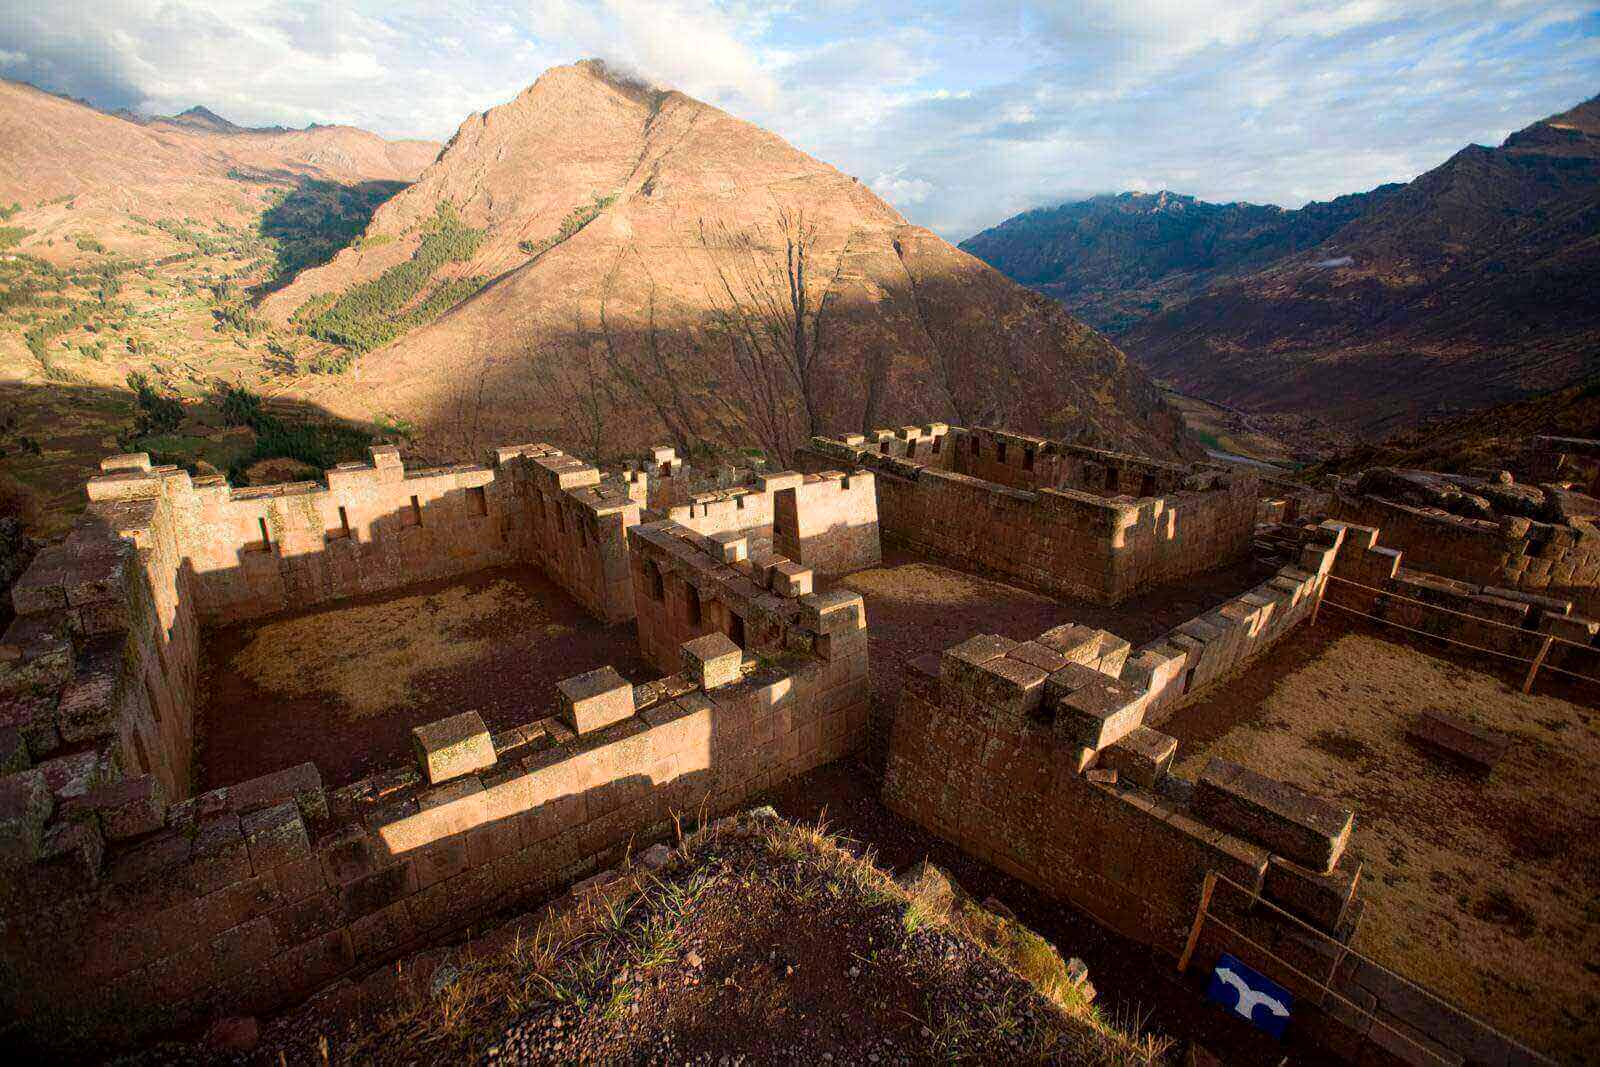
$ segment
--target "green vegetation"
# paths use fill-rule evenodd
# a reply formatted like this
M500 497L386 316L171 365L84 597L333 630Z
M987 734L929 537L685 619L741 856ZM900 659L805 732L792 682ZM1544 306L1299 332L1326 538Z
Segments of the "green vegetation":
M380 347L406 331L427 322L486 283L482 278L461 279L438 286L414 309L406 311L435 272L446 263L469 260L476 253L485 231L464 226L452 205L442 202L424 231L421 243L409 261L391 268L373 280L352 287L309 321L308 332L315 338L337 344L358 353ZM304 305L296 314L304 317L307 309Z
M353 246L360 251L364 251L392 243L396 240L392 234L384 233L377 233L364 236L358 239Z
M21 242L25 238L31 235L34 231L24 227L2 226L0 230L0 250L13 247Z
M242 386L221 384L214 397L227 424L246 426L256 434L254 446L234 461L228 472L230 481L237 485L247 484L246 470L252 465L267 459L290 458L320 471L344 462L363 458L374 437L370 432L355 426L330 422L291 422L268 412L259 396Z
M101 254L105 254L107 250L106 246L95 236L91 234L79 234L74 239L77 248L82 251Z
M255 336L267 332L270 327L267 321L251 312L248 306L241 304L227 304L214 311L220 327L250 336Z
M537 256L560 244L581 230L617 199L617 193L602 197L596 193L590 203L575 208L564 217L555 235L536 242L527 240L518 243L519 250L531 256Z
M271 274L268 287L280 286L299 272L328 262L339 251L355 242L358 248L376 247L394 240L389 234L360 238L378 207L405 186L405 182L371 181L349 186L334 182L306 180L278 195L260 219L259 232L271 249Z
M176 397L159 392L144 373L135 371L128 374L127 383L134 392L137 408L133 430L133 437L142 437L170 433L178 428L184 420L184 411L181 403Z
M22 205L18 202L13 202L9 207L0 207L0 222L8 221L22 210Z

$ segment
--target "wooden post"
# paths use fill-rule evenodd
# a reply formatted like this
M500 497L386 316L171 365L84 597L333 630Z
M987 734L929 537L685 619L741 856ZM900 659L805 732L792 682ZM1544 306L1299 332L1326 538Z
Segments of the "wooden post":
M1208 871L1203 884L1202 892L1194 920L1184 949L1177 966L1178 973L1185 972L1196 948L1202 926L1217 879L1216 871Z
M1547 635L1542 643L1541 647L1532 662L1522 686L1522 691L1525 695L1530 692L1537 674L1552 646L1554 639L1553 635Z

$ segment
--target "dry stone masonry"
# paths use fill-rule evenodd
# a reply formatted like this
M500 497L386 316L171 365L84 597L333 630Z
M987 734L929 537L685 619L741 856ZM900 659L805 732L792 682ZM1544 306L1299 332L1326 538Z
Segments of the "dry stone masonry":
M815 438L795 459L801 469L822 470L843 464L867 468L877 480L878 517L883 537L950 562L1048 590L1112 605L1143 589L1222 565L1248 550L1260 496L1255 476L1204 463L1185 466L988 429L966 429L936 423L838 438Z
M1405 569L1373 525L1319 519L1309 496L1262 495L1256 476L1207 464L1182 466L1001 431L933 425L814 440L796 458L801 471L695 470L666 447L609 474L542 443L498 448L489 464L407 471L393 447L329 471L323 481L238 489L133 455L108 458L72 535L42 553L12 591L17 616L0 645L0 1011L42 1043L124 1041L226 1014L268 1011L450 935L472 921L570 883L681 817L726 811L821 764L856 753L880 771L887 805L975 856L1149 945L1205 962L1233 951L1306 997L1298 1025L1352 1059L1410 1054L1383 1035L1417 1033L1448 1062L1517 1063L1540 1060L1422 989L1345 950L1363 908L1361 866L1348 849L1357 814L1244 766L1213 759L1192 782L1174 772L1178 743L1160 727L1304 622L1325 596L1382 615L1416 600L1592 646L1600 624L1573 614L1573 600L1512 581L1491 587ZM634 623L642 656L661 676L635 685L610 665L559 682L557 703L498 733L472 708L412 730L414 760L329 792L312 762L192 797L195 687L205 628L514 563L537 565L603 622ZM866 604L836 579L881 563L882 539L1046 591L1109 604L1268 547L1284 561L1272 577L1138 647L1108 630L1067 623L1022 640L981 633L913 662L897 704L872 703ZM1498 539L1497 576L1529 526L1463 534ZM1195 926L1204 895L1227 926ZM1339 593L1338 577L1375 587L1378 596ZM1338 999L1304 983L1327 972Z

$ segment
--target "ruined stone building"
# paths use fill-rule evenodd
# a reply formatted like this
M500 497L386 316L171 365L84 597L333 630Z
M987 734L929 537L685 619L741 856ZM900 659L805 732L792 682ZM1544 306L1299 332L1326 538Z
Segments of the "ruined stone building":
M1398 556L1378 539L1435 519L1341 504L1342 519L1268 523L1284 561L1192 618L1136 645L1109 629L1070 622L1021 639L983 632L912 657L894 700L873 699L870 604L847 581L898 551L1106 609L1247 557L1261 545L1262 488L1254 475L1207 463L1182 466L1023 435L937 424L810 442L790 472L697 472L666 448L608 474L544 444L500 448L488 464L411 471L392 447L308 483L242 488L128 455L107 458L73 534L42 553L12 591L17 617L4 639L0 678L1 1009L42 1034L58 1026L159 1031L223 1013L269 1011L584 875L619 848L659 833L676 816L725 812L824 763L856 755L892 809L980 859L1136 940L1202 965L1228 950L1292 984L1326 971L1300 1025L1345 1056L1408 1055L1401 1028L1472 1063L1536 1062L1537 1056L1405 979L1345 950L1362 908L1361 865L1347 847L1360 814L1237 763L1215 760L1193 779L1173 771L1177 743L1161 726L1307 622L1336 574L1403 582ZM473 707L412 729L413 758L348 784L326 789L312 750L298 764L197 793L194 760L204 707L198 685L209 635L223 628L508 565L535 566L604 624L630 625L653 676L632 681L601 665L561 681L557 706L527 706L521 722L491 724ZM1491 597L1477 606L1592 643L1598 626L1542 601ZM1552 559L1550 567L1493 565L1486 578L1549 572L1564 589L1589 572ZM1587 532L1532 538L1574 556ZM1516 531L1459 533L1515 551ZM1196 939L1202 906L1231 918Z

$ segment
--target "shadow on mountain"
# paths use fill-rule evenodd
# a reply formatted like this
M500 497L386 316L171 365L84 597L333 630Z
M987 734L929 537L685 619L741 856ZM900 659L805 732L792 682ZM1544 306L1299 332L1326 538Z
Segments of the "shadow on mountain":
M405 182L376 180L350 184L301 177L294 190L264 213L259 226L263 235L276 241L277 255L270 280L251 290L256 299L287 285L301 271L324 264L362 235L378 207L409 184Z
M275 399L259 405L226 405L220 391L197 402L183 403L180 423L140 435L134 428L140 412L134 394L126 389L79 383L35 382L0 382L0 417L18 419L15 427L0 445L6 451L0 467L32 492L40 514L36 532L49 536L60 533L85 503L84 482L98 472L101 459L125 451L147 451L155 463L176 465L193 473L214 471L226 474L235 486L247 484L250 468L275 459L283 462L262 468L271 473L266 482L289 480L284 474L308 477L340 462L366 459L369 446L382 438L384 429L369 423L338 418L316 404ZM38 454L18 446L22 436L33 438L40 446Z

